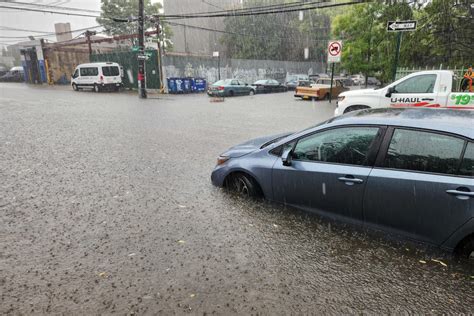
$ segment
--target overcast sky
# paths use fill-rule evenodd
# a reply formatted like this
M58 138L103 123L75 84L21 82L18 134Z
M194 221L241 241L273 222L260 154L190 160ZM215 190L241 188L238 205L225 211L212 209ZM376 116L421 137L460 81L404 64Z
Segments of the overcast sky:
M44 32L54 32L54 23L61 23L70 22L72 30L95 26L97 25L95 18L89 17L82 17L36 12L15 11L10 9L0 8L0 46L7 44L13 44L19 41L28 40L27 38L23 39L9 38L12 37L26 37L29 35L40 37L38 33L18 31L7 31L1 27L6 27L33 30ZM94 10L100 10L100 0L16 0L19 2L25 2L49 5L58 5L83 9ZM15 2L11 0L0 0L0 5L3 5L7 2ZM45 38L56 41L55 36L50 36ZM151 2L163 2L159 0L155 0ZM74 33L73 37L78 35L80 33Z

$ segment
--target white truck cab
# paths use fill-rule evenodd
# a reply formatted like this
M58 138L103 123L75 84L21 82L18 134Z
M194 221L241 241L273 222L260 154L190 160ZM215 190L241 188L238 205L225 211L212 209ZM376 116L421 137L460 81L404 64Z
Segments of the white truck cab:
M340 94L338 98L335 114L337 116L351 111L369 108L402 107L432 107L437 108L441 107L465 109L474 109L474 93L466 92L455 92L457 88L453 83L453 79L454 75L452 71L444 70L435 70L433 71L427 71L417 72L400 79L385 87L376 89L366 89L347 91Z
M104 90L113 90L118 91L123 86L122 79L123 74L120 66L118 63L108 62L100 62L94 63L81 64L77 66L72 76L71 83L72 88L76 91L85 88L90 88L97 92Z

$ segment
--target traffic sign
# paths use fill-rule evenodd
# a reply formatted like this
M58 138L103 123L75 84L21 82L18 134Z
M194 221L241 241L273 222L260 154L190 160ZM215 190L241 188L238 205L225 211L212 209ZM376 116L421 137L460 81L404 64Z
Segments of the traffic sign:
M416 20L408 20L404 21L388 21L387 24L387 31L391 32L406 31L412 31L416 30L417 22Z
M342 47L342 41L338 40L332 40L334 41L329 41L328 46L328 63L338 63L341 61Z
M140 60L148 60L150 56L148 55L137 55L137 59Z

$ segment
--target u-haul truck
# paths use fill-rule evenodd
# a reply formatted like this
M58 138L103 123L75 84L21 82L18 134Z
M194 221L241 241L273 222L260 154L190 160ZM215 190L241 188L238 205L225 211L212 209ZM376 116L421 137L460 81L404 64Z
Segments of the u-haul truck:
M417 72L400 79L385 87L376 89L368 89L348 91L339 95L335 115L337 116L351 111L369 108L402 107L420 107L443 108L468 109L474 110L474 93L470 92L456 92L458 87L455 86L454 75L452 71L444 70L428 71Z

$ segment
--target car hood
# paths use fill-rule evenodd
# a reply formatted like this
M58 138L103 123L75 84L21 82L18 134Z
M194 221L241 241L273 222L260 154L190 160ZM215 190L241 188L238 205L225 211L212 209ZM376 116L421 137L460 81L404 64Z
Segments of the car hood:
M237 158L248 154L252 152L261 148L265 144L273 140L277 139L281 139L293 133L283 133L275 135L263 137L256 138L232 147L222 154L222 156L227 156L233 158Z

